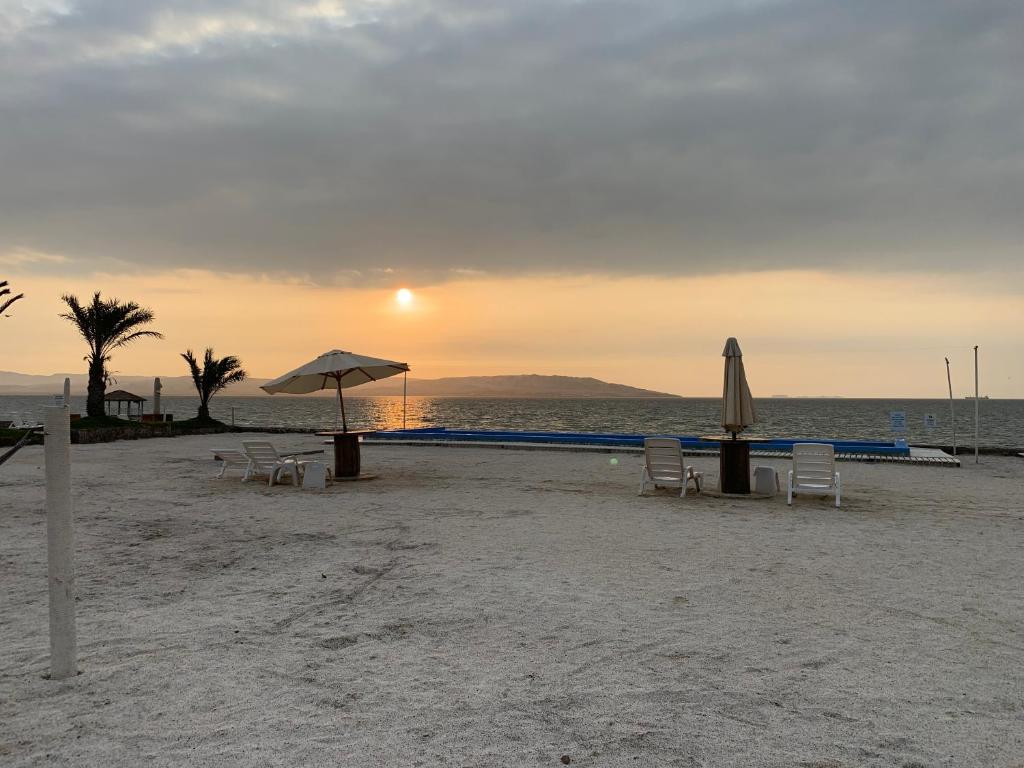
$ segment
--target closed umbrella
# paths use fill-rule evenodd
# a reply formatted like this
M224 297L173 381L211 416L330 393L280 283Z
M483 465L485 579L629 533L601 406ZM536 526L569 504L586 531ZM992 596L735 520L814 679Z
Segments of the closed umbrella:
M735 338L728 338L723 353L725 364L721 424L723 429L731 433L733 438L747 427L756 423L756 415L746 377L740 348Z
M410 367L405 363L366 356L340 350L333 350L320 355L312 361L262 386L263 390L270 394L282 393L305 394L325 389L337 389L338 400L342 415L343 431L348 432L342 390L351 387L408 372Z

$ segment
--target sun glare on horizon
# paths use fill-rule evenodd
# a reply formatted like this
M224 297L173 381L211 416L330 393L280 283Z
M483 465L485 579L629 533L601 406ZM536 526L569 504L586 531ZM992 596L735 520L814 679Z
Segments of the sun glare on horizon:
M407 307L413 302L413 293L408 288L401 288L396 293L395 297L398 304L403 307Z

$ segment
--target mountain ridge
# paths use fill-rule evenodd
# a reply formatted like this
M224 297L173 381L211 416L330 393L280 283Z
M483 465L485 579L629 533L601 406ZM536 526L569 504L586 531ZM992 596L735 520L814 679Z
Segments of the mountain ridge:
M577 377L561 375L512 374L506 375L445 377L433 379L408 378L408 392L409 396L462 397L579 398L676 398L680 395L604 381L593 377ZM58 373L47 375L24 374L0 370L0 396L57 394L62 391L64 378L71 378L73 394L83 395L88 381L85 374ZM360 386L346 391L351 397L368 396L402 395L403 378L397 377ZM116 375L107 390L126 389L147 398L152 398L153 376ZM162 396L187 396L196 394L190 376L161 376ZM254 377L223 391L227 396L268 396L258 387L271 379Z

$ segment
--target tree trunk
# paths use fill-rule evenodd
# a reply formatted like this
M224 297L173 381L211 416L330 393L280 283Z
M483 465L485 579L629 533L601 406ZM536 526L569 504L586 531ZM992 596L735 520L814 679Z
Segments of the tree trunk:
M210 415L209 411L208 402L201 402L198 412L198 419L202 421L203 420L210 420Z
M105 416L105 405L104 401L105 393L105 373L102 361L96 362L90 360L88 375L87 400L86 412L88 417L96 418Z

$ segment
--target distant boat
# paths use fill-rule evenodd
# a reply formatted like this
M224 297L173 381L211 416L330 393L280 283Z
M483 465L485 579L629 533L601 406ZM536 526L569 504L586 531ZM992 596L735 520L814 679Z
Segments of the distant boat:
M986 396L981 396L978 398L973 397L975 396L967 396L963 399L968 400L973 400L977 399L984 400L989 400L990 398L989 396L985 395Z

